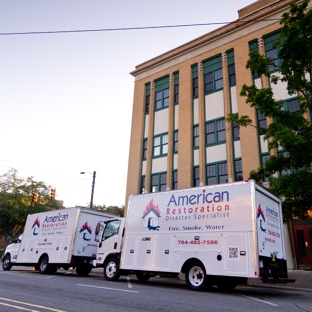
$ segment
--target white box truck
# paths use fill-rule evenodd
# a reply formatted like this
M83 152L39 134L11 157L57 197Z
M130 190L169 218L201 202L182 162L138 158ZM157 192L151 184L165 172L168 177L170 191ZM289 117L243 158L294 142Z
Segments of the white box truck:
M294 281L287 278L287 269L281 204L281 200L266 189L258 185L253 181L248 181L147 194L130 196L126 219L118 218L106 221L102 239L98 249L94 266L104 266L104 276L106 280L113 281L118 279L120 275L135 274L139 280L145 281L154 276L178 278L180 273L185 273L185 279L189 288L193 290L201 290L215 285L223 289L233 289L239 284L246 283L248 278L261 278L263 282L278 283L285 283Z
M114 215L99 212L88 208L75 208L70 208L32 214L28 214L23 234L16 240L6 248L2 258L3 264L3 270L10 270L12 266L32 266L42 274L48 273L51 274L56 272L58 268L68 269L71 267L75 268L78 275L84 276L89 274L93 267L93 261L95 258L100 237L104 228L104 222Z

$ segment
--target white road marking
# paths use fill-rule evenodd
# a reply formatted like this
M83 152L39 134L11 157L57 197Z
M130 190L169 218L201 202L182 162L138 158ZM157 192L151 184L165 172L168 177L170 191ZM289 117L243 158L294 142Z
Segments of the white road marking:
M118 289L105 287L97 286L90 285L80 284L76 284L79 286L94 288L103 289L118 291L125 292L135 293L139 293L138 291L134 291L128 290Z
M61 310L39 305L32 304L20 301L9 299L1 297L0 296L0 300L7 301L12 302L10 303L22 304L28 306L34 307L36 308L40 308L56 312L67 312L62 310ZM0 304L6 305L8 304L1 303ZM28 311L36 311L34 310L29 310L28 308ZM20 308L23 309L25 308Z
M240 294L240 295L254 300L259 301L263 303L268 304L273 306L277 306L276 307L280 305L274 304L273 303L263 300L252 297L246 295Z
M25 308L18 306L9 304L1 303L0 301L0 305L14 308L21 310L23 310L33 312L39 312L41 311L31 309Z
M127 280L128 288L132 288L132 284L131 283L130 278L128 275Z

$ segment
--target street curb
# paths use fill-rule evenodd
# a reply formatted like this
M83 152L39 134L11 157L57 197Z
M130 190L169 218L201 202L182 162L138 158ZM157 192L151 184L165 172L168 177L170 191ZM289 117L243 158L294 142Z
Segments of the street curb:
M286 290L299 291L312 292L312 289L305 288L293 287L286 286L270 285L263 283L265 284L257 284L247 283L247 285L251 287L266 288L273 289Z

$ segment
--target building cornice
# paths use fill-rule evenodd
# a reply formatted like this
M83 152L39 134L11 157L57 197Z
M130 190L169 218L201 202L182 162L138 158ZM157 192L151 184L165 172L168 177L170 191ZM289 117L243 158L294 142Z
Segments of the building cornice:
M266 26L269 24L273 24L279 21L274 19L270 21L267 21L274 15L280 17L282 12L284 12L288 10L290 3L294 2L294 0L278 0L268 4L263 7L244 16L228 24L208 33L182 45L136 66L136 69L129 73L139 79L143 77L137 77L141 74L147 71L158 71L154 69L158 66L160 71L163 64L170 62L178 58L182 58L191 52L213 43L222 38L241 32L246 28L262 20L266 22ZM302 0L295 2L301 3ZM262 2L263 0L254 3ZM177 63L181 63L178 60ZM250 5L251 8L253 4Z

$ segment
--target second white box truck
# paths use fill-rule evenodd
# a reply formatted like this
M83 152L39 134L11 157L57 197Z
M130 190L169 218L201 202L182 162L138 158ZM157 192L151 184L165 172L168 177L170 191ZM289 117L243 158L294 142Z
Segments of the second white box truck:
M87 208L78 208L77 207L32 214L28 215L23 233L20 237L7 247L2 257L3 265L3 270L10 270L12 266L33 266L41 273L55 273L58 268L62 268L67 269L71 267L76 268L77 274L82 276L87 275L91 272L99 243L99 239L102 235L102 231L104 227L104 221L113 216Z

